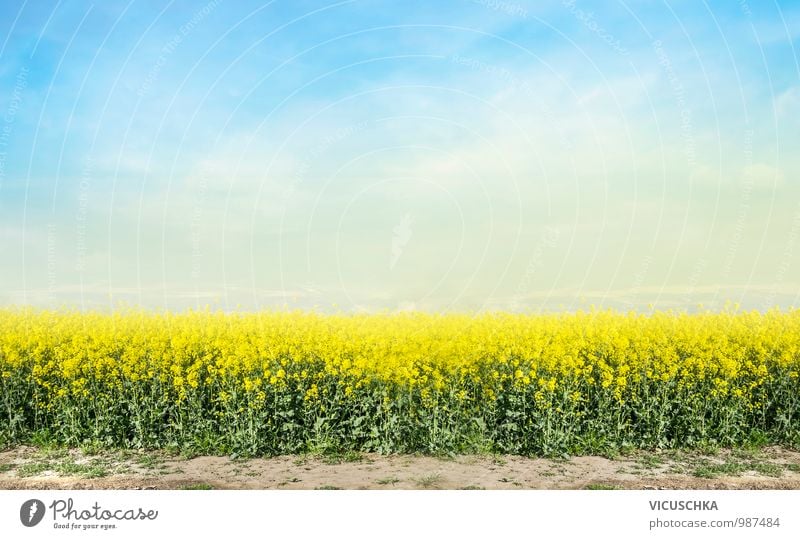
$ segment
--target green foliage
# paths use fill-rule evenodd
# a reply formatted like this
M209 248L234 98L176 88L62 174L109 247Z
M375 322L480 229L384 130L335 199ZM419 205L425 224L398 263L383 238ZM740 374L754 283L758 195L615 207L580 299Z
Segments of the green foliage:
M634 449L752 447L774 444L797 446L800 441L800 314L749 315L656 316L651 319L616 314L539 317L496 317L328 318L312 315L257 315L228 318L197 314L170 317L0 312L0 446L15 444L79 447L94 455L106 448L162 449L187 455L220 454L243 456L313 453L331 463L355 461L365 452L430 454L497 453L558 457L575 454L617 455ZM719 471L712 468L698 472L710 476Z

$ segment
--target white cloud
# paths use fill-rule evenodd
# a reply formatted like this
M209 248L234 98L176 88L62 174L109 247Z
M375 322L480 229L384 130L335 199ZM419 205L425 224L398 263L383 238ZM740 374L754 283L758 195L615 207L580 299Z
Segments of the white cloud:
M792 119L796 122L798 117L800 117L800 87L791 87L774 98L774 107L776 115L781 119Z

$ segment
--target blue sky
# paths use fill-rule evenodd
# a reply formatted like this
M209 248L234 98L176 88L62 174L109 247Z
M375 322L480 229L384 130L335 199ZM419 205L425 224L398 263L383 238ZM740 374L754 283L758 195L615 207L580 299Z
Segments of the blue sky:
M718 306L729 300L754 308L797 305L800 284L800 165L796 150L800 141L800 6L795 2L630 2L462 0L457 1L87 2L65 0L50 2L3 1L0 36L0 303L105 307L123 302L170 310L207 304L223 308L311 307L362 310L576 309L592 304L618 308Z

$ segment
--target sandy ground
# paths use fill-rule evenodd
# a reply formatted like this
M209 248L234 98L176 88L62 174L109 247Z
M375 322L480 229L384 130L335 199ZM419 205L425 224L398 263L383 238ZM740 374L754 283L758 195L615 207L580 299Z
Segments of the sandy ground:
M800 489L800 453L780 448L767 448L756 451L720 451L712 453L673 452L640 452L612 459L593 456L575 457L564 460L535 459L512 456L459 456L452 458L421 456L391 456L351 454L335 456L291 456L262 459L236 459L208 456L188 458L157 452L112 452L88 453L78 450L47 450L20 447L0 452L0 489L401 489Z

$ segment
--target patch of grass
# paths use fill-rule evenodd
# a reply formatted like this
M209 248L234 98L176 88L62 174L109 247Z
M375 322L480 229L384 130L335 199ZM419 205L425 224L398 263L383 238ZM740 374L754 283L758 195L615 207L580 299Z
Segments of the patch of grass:
M697 451L700 455L709 456L715 456L719 455L720 451L720 447L713 443L708 443L702 445L698 447Z
M186 485L182 487L181 486L181 490L214 490L214 487L208 484L204 483L195 483L197 484Z
M783 473L783 468L779 465L774 463L768 462L763 462L757 463L751 466L752 470L762 475L773 477L781 477Z
M639 462L642 467L649 469L657 468L665 464L665 460L659 455L654 454L650 453L647 453L640 457Z
M597 449L598 450L589 453L595 453L600 456L612 461L616 461L621 459L626 456L620 451L617 448L604 446ZM569 459L569 455L562 455L557 458L564 460Z
M396 477L387 477L376 480L376 483L382 485L393 485L400 482L400 479Z
M73 461L69 460L57 463L51 468L60 475L68 476L71 475L79 475L80 472L83 471L83 467Z
M623 442L623 444L615 450L614 449L613 453L616 457L629 458L635 455L638 449L632 445L628 443Z
M69 449L61 447L49 447L41 450L40 454L39 456L44 459L61 459L65 458L69 456Z
M315 487L314 491L315 490L342 490L341 488L336 486L330 485L323 485L318 487Z
M104 449L103 446L96 442L89 442L80 446L81 453L86 456L96 456L101 455Z
M198 450L190 448L184 448L179 450L175 449L171 449L166 452L171 457L175 458L179 458L183 460L189 460L196 457L200 456L204 453Z
M724 462L726 463L718 464L706 463L698 466L693 473L696 477L712 479L721 476L738 476L747 471L747 467L738 462Z
M790 463L785 466L786 470L796 473L800 473L800 464L794 463Z
M0 473L2 473L10 471L14 469L15 465L11 463L4 463L0 464Z
M667 452L667 458L671 461L675 463L679 463L686 462L690 460L689 456L686 451L676 450L671 450Z
M53 470L60 474L58 475L71 476L80 476L88 478L93 478L108 476L108 471L103 464L95 461L87 464L81 464L68 460L55 465Z
M469 485L467 486L462 487L458 490L485 490L485 488L480 486L473 485Z
M104 450L96 455L108 463L115 463L124 465L128 465L132 461L134 453L132 451L123 449L119 450Z
M22 465L17 468L17 475L20 477L28 477L38 475L44 472L52 470L51 462L44 462L37 462L27 463Z
M135 464L145 469L154 469L162 464L162 461L153 455L148 453L146 453L138 456L135 460Z
M162 456L148 453L144 453L137 456L134 461L134 464L140 468L148 471L152 474L164 475L174 472L166 463Z
M607 484L599 483L593 483L586 485L585 490L620 490L619 486Z
M79 464L73 460L69 459L61 462L56 463L53 467L53 471L60 475L81 475L81 473L85 471L85 467L83 464Z
M353 451L344 451L346 452L323 453L320 458L325 464L335 464L359 462L363 460L363 454Z
M95 463L90 465L85 466L84 470L81 473L82 476L86 478L95 478L104 477L109 475L109 470L101 464Z
M731 451L731 456L738 459L749 460L753 460L759 457L759 451L757 448L749 447L744 447L742 448L736 448Z
M438 485L442 479L441 474L435 473L430 475L422 476L416 480L417 485L423 488L432 488Z

